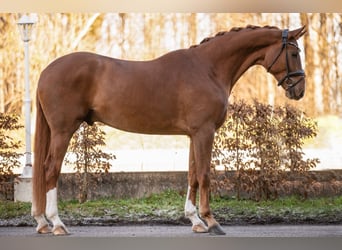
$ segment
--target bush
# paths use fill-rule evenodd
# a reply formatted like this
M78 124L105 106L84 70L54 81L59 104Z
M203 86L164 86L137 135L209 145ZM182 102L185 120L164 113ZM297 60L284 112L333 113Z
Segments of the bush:
M310 169L314 168L319 161L318 159L311 159L303 160L302 146L305 139L317 136L317 124L298 110L288 105L284 107L274 107L254 101L254 105L250 105L241 101L237 103L229 105L228 111L227 120L221 128L216 134L213 148L212 167L212 173L214 176L211 187L214 192L219 193L220 190L235 190L237 198L240 199L242 191L246 192L253 199L257 200L277 198L279 192L282 188L282 183L285 183L288 173L301 174L301 179L302 185L306 186L310 184L310 179L306 173ZM219 164L224 167L224 176L218 174L216 169ZM231 176L231 170L234 170L235 175ZM305 195L305 191L301 195Z
M8 199L12 197L13 191L13 184L14 178L13 169L20 167L20 163L19 159L22 154L15 152L21 147L21 142L14 139L10 136L8 134L9 131L15 131L23 127L19 123L19 116L11 114L0 113L0 192L3 198Z
M74 171L75 169L77 174L79 185L79 202L82 203L87 200L89 184L89 174L100 176L102 172L103 173L107 173L111 166L109 162L111 159L115 159L114 154L106 153L101 150L101 146L105 146L105 132L103 132L97 124L90 126L87 123L83 122L78 130L76 131L71 140L68 151L65 161L68 164L74 165Z

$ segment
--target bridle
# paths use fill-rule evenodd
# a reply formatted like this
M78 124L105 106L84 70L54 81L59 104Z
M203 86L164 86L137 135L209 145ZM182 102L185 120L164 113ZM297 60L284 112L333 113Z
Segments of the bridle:
M291 72L289 70L289 66L287 49L287 45L290 45L295 47L299 51L300 51L299 47L294 43L288 41L288 29L284 29L282 32L282 47L279 53L268 68L267 67L267 72L271 72L270 71L272 67L276 62L279 58L283 51L284 50L285 50L286 60L286 74L282 79L278 81L278 86L282 86L284 87L286 91L292 88L298 84L302 79L302 78L295 82L290 77L301 76L305 77L305 74L303 70L299 70ZM286 80L287 87L283 86L284 81L285 82ZM289 80L291 81L289 83L288 79Z

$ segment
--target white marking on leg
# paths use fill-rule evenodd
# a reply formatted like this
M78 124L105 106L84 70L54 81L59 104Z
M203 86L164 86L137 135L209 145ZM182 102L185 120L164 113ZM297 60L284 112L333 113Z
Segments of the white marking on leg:
M44 215L42 214L43 215L34 216L35 219L38 224L36 228L36 231L39 233L44 233L51 232L49 226L49 225Z
M47 192L46 197L46 214L48 218L49 218L58 214L57 201L57 188L55 187Z
M36 231L40 233L47 233L49 230L49 224L47 220L46 219L44 214L37 215L36 206L36 205L35 201L32 202L31 211L31 215L33 216L37 223Z
M69 233L67 229L63 223L60 219L58 215L57 198L57 188L55 187L47 192L46 197L47 197L46 202L47 200L46 207L46 215L48 219L52 222L53 226L52 232L53 231L58 227L62 227L66 232L67 233Z
M185 216L190 219L191 223L192 222L194 232L199 230L196 230L200 228L203 229L198 231L203 231L203 232L207 231L207 228L202 220L198 216L196 207L189 198L190 198L190 185L188 188L186 200L185 205Z

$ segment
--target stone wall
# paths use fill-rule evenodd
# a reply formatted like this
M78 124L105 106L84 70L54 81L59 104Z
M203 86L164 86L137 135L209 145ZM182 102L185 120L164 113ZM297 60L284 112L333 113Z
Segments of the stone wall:
M88 199L95 199L103 197L124 198L130 197L133 198L138 198L161 192L170 189L182 192L187 190L187 172L123 172L119 173L112 173L104 174L99 177L91 179L88 194ZM62 174L59 180L59 198L64 200L77 199L79 187L76 183L75 174Z
M168 189L175 190L185 194L187 190L187 172L123 172L121 173L111 173L102 175L97 178L92 178L88 194L88 200L104 197L123 198L125 197L138 198L161 192ZM342 195L342 170L331 170L327 171L310 171L311 186L305 190L308 197L329 196ZM70 199L77 199L78 189L74 174L62 174L59 183L59 198L67 200ZM298 180L302 177L290 175L288 179L284 184L285 192L279 196L285 195L303 193L303 188ZM234 190L232 190L227 195L234 195Z
M122 198L138 198L161 192L169 189L178 191L185 194L187 190L187 172L120 172L118 173L110 173L91 178L88 195L88 199L91 200L105 197ZM310 171L312 182L308 190L308 197L321 196L327 196L342 195L342 170L328 170L326 171ZM59 199L65 200L78 199L79 187L77 183L75 174L61 174L58 184ZM286 195L291 194L302 193L299 180L300 176L290 176L283 187L287 189ZM0 200L14 200L13 190L12 186L5 195L0 192ZM231 190L227 195L234 195L235 190Z

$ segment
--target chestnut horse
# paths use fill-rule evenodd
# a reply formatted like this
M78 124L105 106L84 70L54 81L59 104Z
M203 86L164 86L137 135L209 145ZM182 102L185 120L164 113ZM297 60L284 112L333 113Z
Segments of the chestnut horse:
M133 61L121 60L84 52L76 52L57 59L53 62L41 73L37 89L37 109L33 174L33 190L32 213L38 224L36 230L40 233L52 232L56 235L68 234L68 230L59 217L57 206L57 181L61 170L61 166L71 137L84 120L89 124L98 121L121 130L138 133L168 135L187 135L190 139L188 182L188 190L185 205L185 216L191 220L193 232L207 232L220 235L225 233L214 217L209 206L209 179L212 145L215 131L222 125L226 117L228 98L235 83L246 70L254 65L261 65L278 80L278 85L283 87L288 98L297 100L303 97L305 89L305 76L301 64L297 39L305 33L305 27L290 31L268 26L264 27L248 26L244 28L234 28L228 32L220 32L214 37L204 39L200 44L186 49L177 50L150 61ZM199 216L196 207L196 196L199 188ZM52 223L52 230L48 222Z

